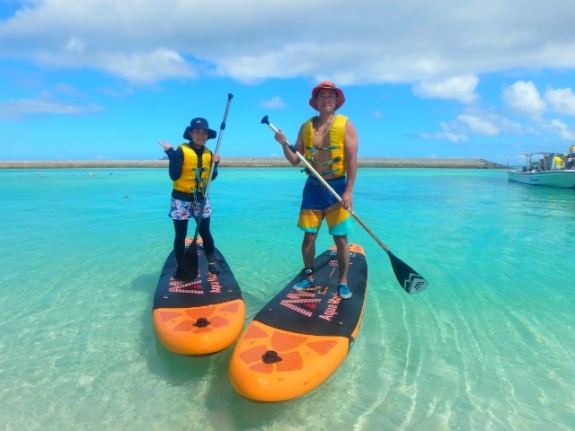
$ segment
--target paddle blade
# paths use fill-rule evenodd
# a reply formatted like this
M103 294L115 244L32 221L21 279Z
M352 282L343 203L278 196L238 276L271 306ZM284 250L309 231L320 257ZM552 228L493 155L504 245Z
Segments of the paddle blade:
M185 264L185 269L189 276L195 278L199 271L198 256L197 244L195 240L194 240L185 251L185 256L184 260Z
M388 250L387 252L391 262L393 270L398 281L404 290L409 293L412 294L418 293L424 290L428 287L427 281L418 273Z

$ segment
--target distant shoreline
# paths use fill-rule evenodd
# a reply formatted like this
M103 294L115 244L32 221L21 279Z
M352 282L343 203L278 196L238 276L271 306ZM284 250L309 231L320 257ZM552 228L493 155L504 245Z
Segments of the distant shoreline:
M358 158L358 167L399 168L446 168L469 169L505 169L507 166L481 159L447 158ZM40 169L99 168L164 168L168 166L168 160L76 160L40 161L0 161L0 169ZM230 158L224 158L220 164L221 167L236 167L241 168L264 167L292 167L284 158L246 157Z

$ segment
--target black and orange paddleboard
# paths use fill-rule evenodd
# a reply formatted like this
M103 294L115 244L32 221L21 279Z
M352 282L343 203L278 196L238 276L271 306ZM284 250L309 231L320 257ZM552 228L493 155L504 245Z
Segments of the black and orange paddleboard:
M194 280L185 282L173 279L173 275L177 267L175 256L172 250L166 261L156 288L153 309L153 322L157 337L167 349L178 354L191 355L203 355L218 352L230 346L240 334L243 328L245 316L245 306L240 288L228 264L219 250L215 250L217 274L208 273L208 264L199 238L197 242L198 256L198 264L200 276ZM187 244L191 244L191 239L186 239Z
M292 286L302 278L299 274L289 283L266 305L257 313L236 344L230 361L229 376L233 387L241 395L251 400L269 402L289 400L310 392L327 380L336 370L346 357L357 336L362 318L367 288L367 263L364 251L360 245L351 245L348 285L353 295L351 299L343 300L337 295L338 269L335 247L330 248L315 259L314 268L315 286L299 292L294 290Z

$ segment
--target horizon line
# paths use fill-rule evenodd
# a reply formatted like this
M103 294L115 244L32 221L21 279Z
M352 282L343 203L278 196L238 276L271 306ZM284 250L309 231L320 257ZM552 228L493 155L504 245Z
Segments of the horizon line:
M357 167L404 168L453 168L498 169L508 168L508 166L478 158L389 158L357 157ZM151 168L168 167L168 159L154 159L152 160L16 160L0 161L0 169L51 168ZM294 167L284 157L228 157L221 161L219 167Z

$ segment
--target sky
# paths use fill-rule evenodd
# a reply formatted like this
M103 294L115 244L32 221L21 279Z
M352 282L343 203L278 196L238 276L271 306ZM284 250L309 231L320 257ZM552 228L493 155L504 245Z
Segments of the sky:
M512 165L522 162L521 153L540 151L565 152L575 141L575 5L572 0L353 0L211 0L0 0L0 160L150 160L164 157L158 141L166 140L175 146L185 141L181 135L193 117L205 117L213 130L220 131L229 93L233 96L219 148L220 157L274 157L283 154L270 129L260 122L265 115L294 142L301 124L316 113L308 104L312 89L319 81L330 80L343 90L347 102L338 110L354 124L359 138L358 157L477 158ZM207 143L214 151L217 139Z

